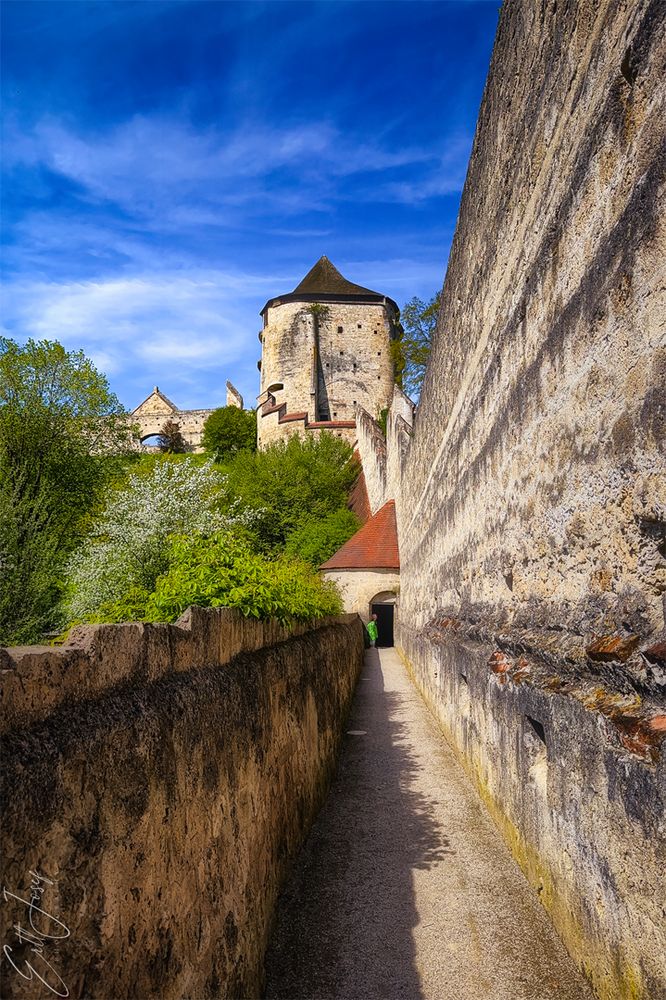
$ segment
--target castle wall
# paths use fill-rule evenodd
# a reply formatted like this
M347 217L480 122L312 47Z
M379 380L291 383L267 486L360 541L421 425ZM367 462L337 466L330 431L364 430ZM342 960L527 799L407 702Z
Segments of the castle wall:
M386 418L386 429L385 434L377 421L361 407L356 409L357 447L363 468L370 507L373 514L389 500L395 500L400 494L406 456L411 439L414 410L414 403L398 387L394 385L391 402Z
M443 619L427 630L410 630L399 607L399 645L417 685L515 857L552 920L562 940L602 1000L655 1000L666 995L666 932L662 907L666 894L666 848L663 829L666 810L666 758L658 749L659 732L646 721L636 724L636 696L605 695L581 677L562 682L555 667L516 652L504 652L491 635L476 634L461 620ZM498 932L511 935L515 930L509 925ZM666 715L653 725L666 726Z
M192 451L203 452L202 439L204 424L213 411L213 409L179 410L176 405L155 387L153 391L128 417L128 423L136 432L134 439L134 447L138 450L155 450L155 446L141 443L147 438L160 434L166 422L173 422L178 426L184 441ZM230 389L235 392L242 407L242 399L231 384L227 382L227 395Z
M394 385L392 402L387 416L386 429L385 497L382 504L390 499L394 500L400 495L407 455L410 446L414 416L415 406L411 399L395 385Z
M503 8L443 293L441 312L405 467L398 507L403 575L402 607L415 626L427 622L438 605L494 610L508 625L523 615L581 634L624 628L644 638L663 628L666 572L662 542L666 509L664 479L666 336L664 193L665 52L663 5L645 0L629 5L588 0L536 9L530 0L513 0Z
M179 410L164 412L159 411L151 413L133 414L129 418L132 425L138 427L137 448L142 449L141 440L147 437L159 434L167 421L172 421L177 424L181 432L183 439L193 452L203 452L202 439L204 425L209 416L214 412L211 408L202 410Z
M356 404L362 406L375 417L390 404L393 390L393 366L390 348L392 329L387 308L380 304L322 302L315 316L311 303L285 302L268 308L262 339L261 385L260 405L271 385L282 384L284 388L271 390L277 406L286 402L287 414L306 413L309 422L317 422L324 413L333 422L353 421ZM258 412L259 446L294 432L286 423L268 423L261 417L261 405ZM317 396L319 413L315 408L315 391Z
M570 951L603 998L650 998L666 991L666 934L656 900L666 896L663 815L666 652L664 633L666 482L666 318L664 221L666 56L663 3L646 0L625 4L604 0L535 4L530 0L504 3L444 287L440 317L411 439L403 450L401 486L396 495L401 559L401 588L397 640L414 676Z
M374 514L383 506L387 499L395 499L387 496L386 471L386 440L378 424L367 411L358 406L356 413L357 439L357 447L364 474L366 487L371 513Z
M54 989L33 978L30 982L4 960L2 997L6 1000L36 1000L52 994L99 997L221 998L261 996L264 952L279 888L324 799L333 770L340 737L363 657L362 627L355 615L287 629L272 622L247 621L236 611L191 609L176 625L110 625L79 628L73 643L61 648L30 647L1 651L5 737L1 756L5 810L2 827L4 901L0 911L2 939L23 974L29 961ZM19 943L15 925L29 926L26 907L37 872L40 906L60 924L33 912L34 927L53 937L42 940L43 958Z

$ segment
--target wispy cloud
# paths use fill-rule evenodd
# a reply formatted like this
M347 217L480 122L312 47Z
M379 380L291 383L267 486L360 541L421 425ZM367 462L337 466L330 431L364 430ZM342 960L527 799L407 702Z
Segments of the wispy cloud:
M392 295L400 304L414 295L429 297L441 284L496 18L488 4L332 3L172 4L78 4L54 0L46 5L6 4L4 163L4 324L11 337L55 337L71 348L83 347L109 375L127 406L135 405L157 381L181 406L219 404L227 376L252 400L257 388L259 310L267 298L292 288L324 252L353 280Z
M85 343L89 354L107 373L136 372L129 382L140 396L147 369L164 383L186 392L182 406L221 403L223 382L249 349L257 351L256 331L260 318L249 325L248 314L256 313L256 293L270 294L270 282L261 276L208 271L186 275L167 274L139 276L128 279L65 283L15 283L5 309L5 333L11 335L17 330L36 339L55 339L74 349ZM189 376L197 373L218 370L218 392L199 388L198 404L178 366L185 361ZM136 401L128 397L126 404L136 406Z
M158 220L165 227L186 223L223 225L230 220L225 210L241 208L244 214L265 214L267 209L289 214L350 197L344 185L353 177L372 181L361 186L364 201L413 202L417 185L431 192L423 197L460 190L469 149L469 137L455 134L425 148L406 144L397 148L357 138L330 123L320 122L282 128L249 121L227 133L215 128L196 129L188 121L171 118L136 116L106 131L82 135L52 117L38 122L27 131L10 127L6 167L44 167L78 185L82 201L111 202L135 215ZM407 183L399 176L407 170L419 172L419 182Z

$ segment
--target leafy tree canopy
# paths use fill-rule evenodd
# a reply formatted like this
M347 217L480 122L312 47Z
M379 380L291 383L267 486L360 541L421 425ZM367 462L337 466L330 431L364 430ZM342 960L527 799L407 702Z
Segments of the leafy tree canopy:
M161 453L178 454L182 454L188 452L188 447L184 439L177 422L173 420L167 420L162 427L159 435L158 442Z
M427 363L430 355L432 340L438 319L441 297L440 291L427 303L416 297L412 298L401 310L401 321L404 334L398 343L402 359L402 387L409 396L418 397L420 393Z
M308 620L340 613L342 606L338 592L331 583L322 581L312 565L283 556L273 559L253 552L245 538L235 532L223 531L209 535L172 536L165 552L167 567L151 589L135 585L113 600L104 602L88 620L103 621L173 621L190 606L239 608L245 616L258 618L275 618L285 623L294 620Z
M217 462L223 462L240 451L255 451L257 434L256 423L256 414L252 411L244 410L234 406L225 406L217 409L208 417L204 425L203 436L203 445L206 451L214 457Z
M256 516L251 529L259 546L267 551L283 546L291 533L304 522L320 520L346 506L348 494L358 475L359 468L351 447L341 439L329 433L322 433L319 437L294 435L287 441L276 442L264 450L253 453L241 452L225 467L227 480L224 488L229 502L236 502Z
M72 555L67 568L68 590L66 613L69 620L89 620L103 604L122 601L126 592L136 588L146 593L152 590L158 577L169 568L168 538L174 534L192 536L206 535L234 524L241 528L245 519L229 511L225 517L219 512L219 498L224 479L210 460L202 466L188 457L178 460L162 457L134 474L124 486L111 490L104 510L95 523L85 544Z
M288 537L285 548L286 553L296 556L318 567L343 545L362 525L359 519L351 510L341 509L328 514L321 520L308 520L294 530Z
M7 338L0 338L0 641L5 644L37 641L44 631L54 626L56 604L60 595L62 564L82 534L87 518L99 500L105 484L115 471L114 461L101 456L105 445L121 452L129 434L121 406L109 388L107 380L81 352L68 352L57 342L30 340L23 346Z

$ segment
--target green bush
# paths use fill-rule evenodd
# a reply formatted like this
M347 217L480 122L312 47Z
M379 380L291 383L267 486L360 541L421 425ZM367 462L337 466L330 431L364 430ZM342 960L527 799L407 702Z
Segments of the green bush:
M331 583L322 581L312 566L299 560L283 556L273 560L252 552L246 541L231 532L223 531L210 537L194 536L176 536L171 539L166 556L170 567L157 581L154 591L150 594L140 588L135 588L119 600L102 604L90 620L115 622L127 620L154 621L175 621L189 606L238 608L245 616L257 618L275 618L284 623L294 620L310 620L340 613L342 606L337 590Z
M206 535L233 525L242 530L242 518L223 517L218 508L218 497L224 479L210 460L202 465L179 455L180 461L161 455L157 461L140 467L121 485L109 491L105 508L92 525L87 540L70 558L67 565L67 597L64 611L70 620L90 620L101 606L117 606L125 601L125 595L136 590L151 593L159 576L169 568L168 540L171 535Z
M288 537L303 524L323 519L346 507L348 495L360 471L351 447L341 439L329 433L322 433L318 438L293 436L286 442L280 441L259 452L238 454L225 468L227 475L225 489L229 503L239 502L241 508L255 513L251 530L258 546L265 551L274 551L284 547Z
M203 431L202 442L205 449L217 462L222 462L241 451L254 451L256 447L257 428L256 423L256 415L253 411L243 410L235 406L226 406L218 408L212 412L205 422Z
M318 521L306 521L289 535L285 548L286 553L303 559L316 567L322 564L342 546L362 525L359 519L351 510L341 509L330 514Z

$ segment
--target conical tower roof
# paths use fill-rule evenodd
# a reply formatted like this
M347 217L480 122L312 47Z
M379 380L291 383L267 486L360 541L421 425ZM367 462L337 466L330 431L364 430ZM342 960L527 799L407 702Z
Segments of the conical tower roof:
M334 295L338 294L351 295L365 294L374 295L379 295L379 293L354 283L345 278L325 254L319 259L294 290L292 294L300 293Z
M280 295L270 299L261 310L262 316L269 307L289 302L332 302L381 303L393 308L397 316L399 311L395 302L387 296L352 282L345 278L330 260L324 254L314 265L292 292Z

